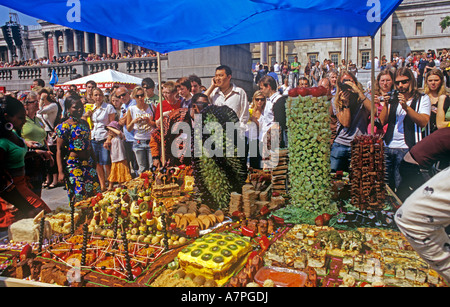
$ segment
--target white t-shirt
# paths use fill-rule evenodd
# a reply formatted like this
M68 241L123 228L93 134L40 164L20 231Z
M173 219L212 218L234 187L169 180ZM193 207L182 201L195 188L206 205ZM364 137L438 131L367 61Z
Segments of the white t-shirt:
M396 112L396 116L397 118L395 126L391 143L386 147L390 148L405 149L409 149L405 141L404 130L404 120L406 116L406 111L402 107L399 102ZM428 95L423 95L418 103L417 110L415 110L417 113L430 115L431 111L431 103ZM416 123L415 127L416 131L414 132L419 132L421 129ZM413 100L412 98L406 102L409 107ZM416 141L421 141L419 140L416 139Z
M109 117L110 114L117 114L115 109L110 103L103 102L101 106L93 111L91 118L93 124L93 128L91 132L91 136L92 140L101 141L106 139L108 134L106 127L110 122Z
M137 140L150 140L153 128L148 125L137 122L137 123L134 124L134 138ZM154 115L152 109L149 105L146 105L146 109L144 110L139 109L137 105L132 105L134 106L129 107L128 111L130 112L132 120L133 119L138 118L143 118L145 117L149 118L153 118Z

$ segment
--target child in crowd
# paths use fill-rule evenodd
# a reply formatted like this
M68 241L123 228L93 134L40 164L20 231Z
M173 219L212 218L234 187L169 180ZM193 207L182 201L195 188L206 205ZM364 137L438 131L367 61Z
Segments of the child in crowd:
M132 179L129 166L129 162L127 161L125 153L124 140L124 136L122 132L122 128L117 121L113 121L106 127L111 137L111 148L110 152L112 165L110 174L108 178L109 184L108 190L112 192L114 183L120 184L128 181Z

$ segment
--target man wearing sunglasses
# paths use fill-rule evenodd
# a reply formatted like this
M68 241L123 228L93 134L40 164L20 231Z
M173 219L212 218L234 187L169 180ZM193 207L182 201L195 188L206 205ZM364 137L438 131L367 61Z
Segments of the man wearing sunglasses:
M389 100L384 106L380 115L380 120L383 125L388 124L387 130L384 136L384 140L386 147L385 151L386 171L386 179L389 187L395 191L398 187L401 180L399 169L401 161L410 148L429 134L429 131L423 131L429 121L431 109L431 105L429 97L420 93L417 88L416 80L412 72L409 68L403 67L396 71L394 79L395 88L398 92L398 95L394 92Z

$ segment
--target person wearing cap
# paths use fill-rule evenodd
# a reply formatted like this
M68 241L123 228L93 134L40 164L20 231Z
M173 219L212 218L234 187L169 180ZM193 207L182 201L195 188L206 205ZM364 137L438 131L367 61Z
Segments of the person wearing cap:
M111 170L110 174L108 178L109 184L108 190L111 191L114 189L114 183L122 184L123 183L131 180L132 179L130 171L129 164L127 160L125 149L125 137L122 131L122 127L117 121L113 121L106 126L109 135L111 140Z

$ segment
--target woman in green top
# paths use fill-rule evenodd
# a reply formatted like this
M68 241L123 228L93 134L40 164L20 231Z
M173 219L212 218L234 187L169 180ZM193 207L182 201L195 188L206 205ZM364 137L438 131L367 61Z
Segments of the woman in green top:
M46 140L47 138L47 133L45 130L45 126L41 119L35 115L39 109L38 98L39 97L37 93L32 90L28 95L25 101L26 121L22 129L22 135L29 150L25 159L26 165L26 174L29 178L30 182L33 187L33 191L39 196L41 195L42 187L43 182L46 176L45 170L47 169L55 163L51 152L48 148ZM35 153L36 151L41 154L37 155Z
M0 178L10 178L16 189L31 206L23 209L29 211L31 207L37 208L49 213L51 211L44 201L29 188L29 184L25 175L25 156L28 150L24 140L20 136L22 128L26 120L26 112L24 107L20 101L10 96L6 96L2 102L0 110L0 160L3 166L0 170ZM2 186L4 191L11 187L8 180L2 180ZM4 216L9 214L14 215L11 211L5 212L3 205L0 209L0 213ZM16 203L12 202L20 211L21 209Z

